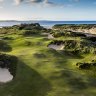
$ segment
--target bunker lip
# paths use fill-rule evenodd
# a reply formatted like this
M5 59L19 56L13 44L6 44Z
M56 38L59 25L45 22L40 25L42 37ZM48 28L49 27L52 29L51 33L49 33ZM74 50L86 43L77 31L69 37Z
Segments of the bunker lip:
M0 68L0 83L5 83L9 82L13 80L13 74L12 76L7 68Z
M16 56L6 54L0 53L0 83L6 83L14 79L16 75L16 71L17 67L18 59Z
M59 45L54 44L50 44L49 46L48 44L48 48L50 48L56 50L63 50L64 49L64 45L63 44Z

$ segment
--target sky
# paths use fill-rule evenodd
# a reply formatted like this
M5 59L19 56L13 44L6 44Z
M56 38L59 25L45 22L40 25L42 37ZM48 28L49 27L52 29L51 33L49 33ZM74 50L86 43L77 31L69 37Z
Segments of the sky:
M60 21L85 21L96 20L96 0L0 0L0 20L51 20L55 21L53 20Z

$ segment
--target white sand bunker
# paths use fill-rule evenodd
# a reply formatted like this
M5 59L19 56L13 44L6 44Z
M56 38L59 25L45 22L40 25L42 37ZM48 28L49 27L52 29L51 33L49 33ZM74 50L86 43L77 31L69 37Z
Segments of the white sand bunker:
M43 36L49 35L49 33L41 33L41 35L45 35Z
M60 45L50 44L48 47L55 50L63 50L64 49L64 45Z
M54 39L53 35L52 34L48 34L48 39Z
M13 77L10 73L8 69L4 68L0 68L0 82L2 83L6 83L12 80L13 78Z

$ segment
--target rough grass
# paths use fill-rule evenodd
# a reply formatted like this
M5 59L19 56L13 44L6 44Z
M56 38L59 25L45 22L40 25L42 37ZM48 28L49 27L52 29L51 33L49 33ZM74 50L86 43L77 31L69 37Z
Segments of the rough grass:
M88 54L80 56L73 56L67 53L65 53L61 51L57 51L47 48L47 44L51 41L43 39L45 38L44 36L40 36L24 37L17 35L10 35L8 36L13 37L13 40L7 41L10 46L12 47L12 51L10 52L4 52L8 54L16 55L19 59L17 70L17 73L15 78L12 82L5 84L4 85L0 84L0 96L96 96L96 78L93 72L84 71L80 70L76 67L76 63L82 61L89 61L95 59L96 59L96 56L92 54ZM26 41L31 42L32 45L26 46Z

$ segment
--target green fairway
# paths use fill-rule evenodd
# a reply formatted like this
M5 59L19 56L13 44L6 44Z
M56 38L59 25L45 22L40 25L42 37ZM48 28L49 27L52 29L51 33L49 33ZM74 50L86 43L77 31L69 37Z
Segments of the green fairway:
M96 72L85 70L80 70L76 65L77 62L85 62L85 61L89 62L93 60L93 59L96 60L96 55L94 54L83 54L80 56L76 55L72 55L66 52L53 50L54 49L50 49L46 46L53 40L49 40L48 41L47 36L39 35L41 34L37 35L30 36L28 37L17 34L8 34L10 35L6 35L7 37L11 37L13 39L11 40L3 40L7 42L7 43L12 49L12 51L8 51L8 52L3 51L3 53L14 55L19 59L17 66L17 69L16 76L13 81L10 82L5 84L0 84L0 96L96 96ZM61 39L59 38L56 39L65 40L79 40L80 42L80 38L71 38L73 37L63 38L63 36Z

